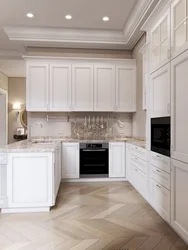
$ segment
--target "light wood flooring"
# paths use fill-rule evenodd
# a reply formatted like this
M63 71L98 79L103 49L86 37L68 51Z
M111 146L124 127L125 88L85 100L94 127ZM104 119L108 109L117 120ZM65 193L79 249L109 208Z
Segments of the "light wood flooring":
M120 250L130 249L145 250L180 250L188 249L187 245L181 240L178 236L137 192L128 182L113 182L111 183L72 183L62 184L60 188L57 200L57 205L48 213L44 213L0 215L0 249L9 250L48 250L52 249L61 250Z

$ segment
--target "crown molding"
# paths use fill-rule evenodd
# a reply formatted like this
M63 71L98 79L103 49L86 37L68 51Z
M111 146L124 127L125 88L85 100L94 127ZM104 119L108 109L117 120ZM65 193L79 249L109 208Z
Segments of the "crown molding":
M3 28L5 32L8 36L9 40L16 41L25 46L25 47L32 46L40 47L45 46L55 47L74 48L83 48L112 49L131 50L140 37L143 35L143 31L140 30L140 28L153 10L154 8L160 0L139 0L136 5L131 14L123 30L121 31L96 30L76 29L39 28L31 27L24 27L4 26Z

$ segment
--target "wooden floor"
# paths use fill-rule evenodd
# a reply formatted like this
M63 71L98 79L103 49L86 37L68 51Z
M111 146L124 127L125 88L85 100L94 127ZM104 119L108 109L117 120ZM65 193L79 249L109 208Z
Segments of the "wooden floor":
M188 249L186 245L177 235L144 200L135 190L131 185L125 182L114 182L112 183L91 183L63 184L60 189L57 201L57 206L52 209L50 213L23 214L7 215L0 215L0 249L11 250L35 250L48 250L52 249L61 250L102 250L122 250L127 249L150 250L180 250Z

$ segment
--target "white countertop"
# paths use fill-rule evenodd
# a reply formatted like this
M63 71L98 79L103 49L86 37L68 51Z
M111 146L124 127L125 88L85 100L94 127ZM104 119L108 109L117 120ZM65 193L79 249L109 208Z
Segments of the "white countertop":
M18 152L16 153L23 152L54 152L56 148L60 145L61 142L72 142L95 143L116 142L127 142L131 144L135 145L139 147L146 148L146 144L145 140L136 138L126 138L128 137L122 138L117 138L102 140L83 140L70 138L54 137L39 137L41 138L37 138L33 139L33 142L29 142L28 140L21 141L10 144L7 145L1 148L0 149L0 153L11 153ZM36 142L43 142L45 143L33 143Z

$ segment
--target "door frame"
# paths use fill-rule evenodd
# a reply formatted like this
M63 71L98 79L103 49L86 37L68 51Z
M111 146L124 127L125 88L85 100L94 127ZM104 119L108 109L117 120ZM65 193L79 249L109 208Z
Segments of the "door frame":
M5 95L6 105L6 144L8 144L8 91L1 88L0 89L0 94L1 94Z

